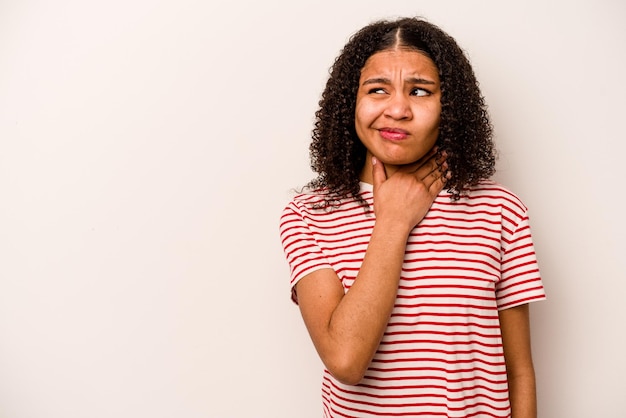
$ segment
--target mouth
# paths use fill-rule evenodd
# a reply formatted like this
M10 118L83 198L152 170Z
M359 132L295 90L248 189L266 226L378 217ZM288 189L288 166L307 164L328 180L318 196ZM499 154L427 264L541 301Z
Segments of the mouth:
M401 129L387 128L382 128L378 130L382 138L389 140L391 140L396 141L405 139L410 134L406 131Z

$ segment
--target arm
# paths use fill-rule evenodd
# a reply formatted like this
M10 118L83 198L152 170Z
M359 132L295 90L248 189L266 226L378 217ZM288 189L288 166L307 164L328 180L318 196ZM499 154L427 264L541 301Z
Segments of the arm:
M513 418L537 418L535 375L531 354L530 333L529 308L527 303L513 308L502 310L499 314L506 365Z
M357 384L362 378L377 349L394 306L407 239L412 229L424 216L443 187L440 167L430 153L417 167L396 172L387 179L383 165L373 160L374 208L376 219L371 238L360 270L354 283L349 292L345 293L339 279L332 269L324 269L313 272L301 279L296 288L302 316L317 351L326 367L335 378L346 384Z

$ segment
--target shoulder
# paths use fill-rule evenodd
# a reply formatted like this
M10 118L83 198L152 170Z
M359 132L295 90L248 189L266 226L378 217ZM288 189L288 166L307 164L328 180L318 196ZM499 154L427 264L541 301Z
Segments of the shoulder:
M357 207L362 208L361 202L356 197L349 197L345 198L334 195L332 192L325 188L320 189L304 190L294 195L286 206L285 211L292 211L313 216L324 216L335 212L339 212L353 209ZM368 188L363 186L359 196L366 202L371 204L372 191L367 189Z
M310 190L306 190L296 193L291 199L288 206L303 207L317 207L321 205L326 201L327 201L330 195L327 189L314 189Z
M449 192L445 191L440 194L436 201L435 207L439 210L454 213L496 215L509 220L514 224L518 223L527 216L528 209L519 197L513 192L503 185L493 180L484 180L475 185L465 189L458 200L452 200Z
M314 212L312 213L318 212L320 208L328 205L328 201L329 195L327 191L323 189L317 189L315 190L307 190L298 192L292 196L290 200L286 205L282 213L282 217L288 216L296 214L301 218L304 214Z
M519 196L503 185L493 180L483 180L476 185L471 187L468 191L466 197L461 197L462 202L465 198L471 202L480 203L491 205L496 205L518 213L523 213L527 212L527 208Z

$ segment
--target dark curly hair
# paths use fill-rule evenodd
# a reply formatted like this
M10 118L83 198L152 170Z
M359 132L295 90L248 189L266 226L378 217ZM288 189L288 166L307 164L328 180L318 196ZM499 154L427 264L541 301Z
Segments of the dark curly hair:
M368 59L375 53L397 47L410 48L425 54L432 60L438 69L441 86L441 109L439 135L436 144L440 153L446 151L448 164L451 176L445 185L455 201L470 187L494 174L496 157L492 137L492 128L485 103L472 68L466 56L454 39L438 27L420 18L401 18L396 20L380 20L361 29L351 37L332 66L329 77L319 103L310 147L311 167L318 175L307 187L327 190L327 204L331 205L339 199L352 196L360 200L360 175L365 163L366 149L356 134L355 125L355 105L361 71Z

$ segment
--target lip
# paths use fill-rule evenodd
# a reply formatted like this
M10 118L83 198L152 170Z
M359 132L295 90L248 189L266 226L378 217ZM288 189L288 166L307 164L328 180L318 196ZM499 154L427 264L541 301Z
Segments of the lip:
M378 130L381 136L381 137L387 140L397 141L402 140L407 138L409 134L407 131L401 129L391 128L382 128Z

